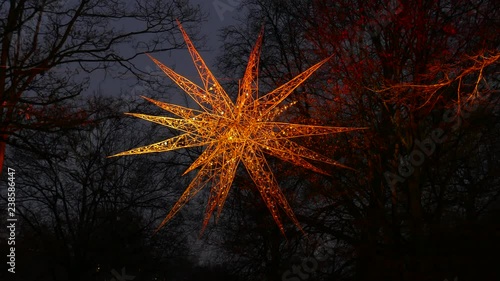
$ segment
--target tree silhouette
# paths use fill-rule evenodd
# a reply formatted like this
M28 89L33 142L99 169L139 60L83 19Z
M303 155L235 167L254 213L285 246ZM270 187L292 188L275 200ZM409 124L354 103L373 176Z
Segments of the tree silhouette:
M1 44L0 59L0 168L2 167L7 142L13 145L13 136L16 140L15 145L29 148L29 140L20 139L20 130L53 131L74 126L83 122L86 116L81 110L74 108L63 108L59 106L62 101L73 98L87 89L89 85L90 73L112 76L118 78L143 77L144 72L136 67L134 59L141 54L179 48L183 45L176 40L175 20L180 19L188 25L200 21L200 11L191 6L187 0L135 2L132 6L128 1L92 0L70 1L53 0L35 1L20 0L22 1L2 1L0 5L0 40Z
M107 158L118 146L125 147L145 142L159 135L158 126L145 126L134 119L122 117L122 110L136 110L144 105L131 101L119 101L108 98L94 97L78 105L84 110L94 109L98 112L92 118L99 121L82 130L38 133L30 139L43 152L16 150L11 155L23 168L16 182L19 187L16 192L16 208L20 227L16 252L20 269L17 274L24 280L103 280L111 278L111 270L125 267L129 273L143 278L164 276L166 270L189 261L186 243L187 236L174 226L169 231L151 235L163 217L174 186L181 183L173 177L180 172L174 156L169 158L111 159Z
M227 53L221 59L220 68L237 73L240 63L233 61L249 51L247 44L263 23L266 29L262 57L262 73L267 74L260 81L265 84L281 83L283 77L299 72L312 61L334 55L313 81L298 90L290 99L296 101L295 116L335 126L370 127L367 131L349 138L325 138L315 145L327 155L346 160L345 164L358 169L356 173L331 171L332 177L320 177L297 171L295 176L304 178L301 186L294 182L288 186L300 222L306 224L304 230L312 235L332 235L339 243L335 253L344 252L344 262L354 265L344 277L350 280L440 280L457 275L466 278L491 278L495 275L492 264L485 259L483 253L491 251L482 247L489 243L493 249L499 248L494 237L472 251L470 241L463 237L482 237L496 226L491 220L498 211L499 182L492 175L496 173L497 157L487 154L499 151L494 139L498 140L498 121L498 72L499 62L498 19L499 5L493 1L291 1L285 5L280 1L247 1L250 23L239 29L234 27L226 29L224 35ZM304 280L299 275L291 275L289 280ZM294 176L285 166L283 173ZM341 153L327 153L337 151L341 147Z

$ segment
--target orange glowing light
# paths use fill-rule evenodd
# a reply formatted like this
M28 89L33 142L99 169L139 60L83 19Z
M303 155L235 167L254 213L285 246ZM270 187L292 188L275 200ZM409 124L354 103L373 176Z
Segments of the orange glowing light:
M204 218L202 232L207 225L213 213L217 209L216 218L219 217L233 181L238 166L241 162L248 172L283 235L284 229L279 213L280 207L298 228L302 229L284 195L280 189L264 155L268 154L294 164L324 174L328 173L310 164L307 160L319 161L338 166L346 167L336 161L317 153L290 140L298 137L320 135L351 131L359 128L319 126L281 122L275 121L289 106L279 106L295 89L329 59L324 59L298 75L287 83L259 98L257 81L259 56L262 40L262 31L250 55L248 65L241 81L237 101L233 102L207 67L183 28L178 24L203 84L202 88L148 55L156 65L199 105L200 110L185 107L144 98L180 118L132 113L127 114L182 131L181 135L156 143L122 152L112 156L120 156L169 151L188 147L204 146L205 150L183 174L199 169L195 177L157 229L162 227L191 199L204 187L210 186L210 195Z

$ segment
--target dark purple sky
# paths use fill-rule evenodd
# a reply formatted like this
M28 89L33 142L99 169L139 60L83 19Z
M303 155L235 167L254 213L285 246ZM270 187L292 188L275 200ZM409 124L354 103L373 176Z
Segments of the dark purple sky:
M235 6L242 0L190 0L192 5L199 5L202 13L208 15L205 22L200 24L199 35L205 37L204 42L195 42L195 45L208 66L217 77L226 77L226 75L219 75L215 70L215 58L221 54L221 49L222 43L219 38L218 33L219 29L238 23L234 18L245 13ZM154 55L157 59L167 66L173 68L176 72L200 85L200 79L187 49L180 49L167 52L159 53ZM134 91L133 87L122 81L114 80L96 73L92 75L92 79L90 92L99 90L103 93L107 94L116 95L120 93L120 87L122 95L131 97L143 94L148 95L139 91ZM159 71L152 61L145 56L136 61L136 67L147 72L155 71ZM176 94L173 93L173 102L177 102ZM164 79L169 79L166 75Z
M199 42L195 42L195 45L208 66L213 72L215 69L215 60L217 56L221 54L221 49L222 43L218 35L220 29L237 23L234 17L238 16L242 12L235 6L230 3L239 3L239 0L191 0L192 5L199 5L204 14L208 14L207 21L201 24L200 35L205 36L205 45L201 47ZM188 51L185 49L181 50L177 50L162 54L158 54L156 58L169 67L175 67L175 71L184 76L198 83L198 75L195 69Z
M208 21L202 25L201 32L207 36L207 47L211 48L216 52L214 53L219 53L220 47L222 43L218 37L218 30L222 28L237 23L233 18L244 13L242 11L238 10L236 6L232 6L232 5L228 3L237 3L241 1L235 0L190 0L195 5L200 5L200 7L203 12L208 14ZM228 5L224 6L231 10L223 10L220 5ZM213 53L203 54L203 55L207 56L207 55L213 58ZM205 61L209 64L212 64L212 61L208 60L210 61Z

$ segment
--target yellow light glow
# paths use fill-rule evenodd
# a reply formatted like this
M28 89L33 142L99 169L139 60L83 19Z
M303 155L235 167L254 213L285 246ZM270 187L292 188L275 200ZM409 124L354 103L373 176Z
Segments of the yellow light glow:
M284 234L284 230L279 213L279 206L301 231L300 225L278 184L265 158L264 153L274 156L283 160L323 174L328 173L310 164L307 160L319 161L346 168L341 164L306 148L290 140L297 137L321 135L357 130L358 128L319 126L287 123L275 121L289 106L279 107L280 103L284 101L295 89L329 59L324 59L298 75L287 83L259 98L257 81L259 56L262 41L262 31L249 57L248 64L240 85L239 93L236 102L232 101L210 71L179 22L179 26L204 86L200 87L148 55L161 69L169 77L195 101L202 108L198 110L144 98L180 118L131 113L127 114L182 131L181 135L156 143L119 153L112 156L120 156L159 152L165 152L183 148L205 146L205 150L183 174L199 169L195 177L160 225L157 230L164 226L190 199L206 186L210 186L211 190L203 224L202 233L207 225L213 213L217 209L216 219L220 215L239 164L243 164L256 186L280 230Z

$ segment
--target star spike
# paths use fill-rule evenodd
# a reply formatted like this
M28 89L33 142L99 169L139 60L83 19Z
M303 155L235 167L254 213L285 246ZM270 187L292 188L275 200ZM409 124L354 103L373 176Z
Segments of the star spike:
M258 75L259 59L260 53L263 37L264 31L264 27L262 27L261 31L249 57L248 63L243 78L241 82L239 91L236 103L237 107L236 110L238 115L243 109L254 110L254 108L248 108L244 105L254 105L254 99L258 97Z
M185 41L188 48L190 54L204 86L205 92L213 94L208 98L211 100L211 104L213 108L216 112L228 112L225 114L232 114L231 109L235 106L225 91L209 69L204 61L196 49L194 45L179 21L177 19L177 23Z
M317 63L298 75L283 85L263 96L258 99L259 105L263 108L262 115L266 116L268 114L277 106L282 102L299 86L304 82L318 69L329 60L333 56L331 56Z
M197 114L203 113L200 111L178 105L171 104L162 102L143 96L140 96L144 99L171 113L185 119L189 119L193 117Z

